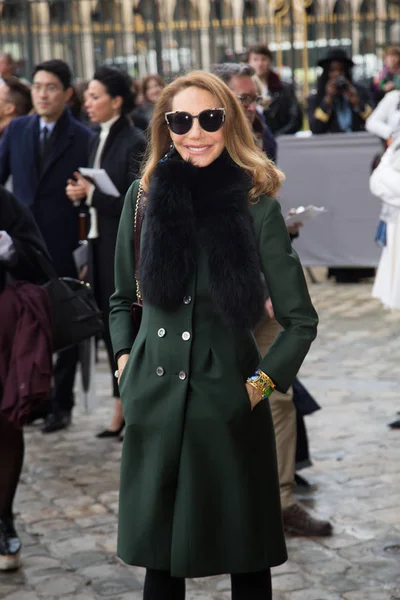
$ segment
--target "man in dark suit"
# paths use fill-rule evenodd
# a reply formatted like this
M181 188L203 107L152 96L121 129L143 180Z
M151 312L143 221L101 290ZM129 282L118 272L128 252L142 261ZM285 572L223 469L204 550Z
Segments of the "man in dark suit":
M0 183L4 183L9 175L13 174L13 190L16 197L24 204L30 207L43 236L59 276L76 277L77 273L73 258L73 251L79 244L79 212L65 195L65 183L78 168L87 165L90 131L72 117L66 105L72 94L71 82L72 74L67 64L60 60L50 60L36 66L33 73L32 98L36 114L15 119L8 127L0 145ZM73 403L73 389L79 350L75 347L64 351L58 355L54 373L55 385L52 412L47 416L42 431L47 433L67 427L70 422Z
M240 101L243 107L245 113L251 125L257 144L266 154L269 158L275 162L277 161L277 143L271 130L266 124L257 110L257 105L260 100L257 88L256 82L254 81L255 71L250 65L242 63L222 63L214 66L213 73L223 80L233 92Z

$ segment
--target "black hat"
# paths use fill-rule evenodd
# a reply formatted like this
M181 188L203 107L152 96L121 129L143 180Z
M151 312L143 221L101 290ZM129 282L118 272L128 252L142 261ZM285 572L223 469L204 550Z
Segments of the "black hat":
M355 65L352 59L348 57L345 51L339 48L330 50L327 54L326 57L320 60L316 65L325 69L330 62L336 61L344 63L349 68L355 67Z

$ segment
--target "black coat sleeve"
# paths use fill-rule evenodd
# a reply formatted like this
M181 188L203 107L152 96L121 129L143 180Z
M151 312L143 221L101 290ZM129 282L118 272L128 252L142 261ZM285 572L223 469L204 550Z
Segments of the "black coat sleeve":
M122 194L117 197L110 196L95 189L92 200L92 205L97 211L105 216L114 217L120 217L124 203L125 195L131 184L139 177L140 165L146 150L146 137L139 131L132 142L129 146L122 161L121 166L122 170L120 182L113 182Z
M329 108L325 105L323 101L318 103L316 94L308 97L307 104L307 111L309 123L309 127L313 134L321 134L328 133L330 130L331 113Z
M368 92L365 88L361 86L355 85L357 91L360 98L360 109L357 111L353 110L353 131L361 131L365 130L365 123L367 119L373 111L372 105L372 101Z
M284 93L286 97L286 101L288 105L288 113L289 117L287 123L276 131L276 136L282 135L295 134L301 129L303 120L303 110L297 98L294 90L291 85L286 84L284 88Z
M277 161L277 143L275 137L269 127L265 124L264 124L263 147L264 151L269 159L276 163Z
M14 279L25 280L35 283L41 283L49 279L48 274L52 272L51 260L42 237L34 219L29 209L18 202L16 198L9 192L0 186L0 230L6 231L11 238L15 249L15 258L10 266L1 265ZM39 258L39 253L41 256L41 261Z
M0 184L3 185L5 184L10 174L11 167L10 166L10 133L12 125L11 123L7 128L0 142Z

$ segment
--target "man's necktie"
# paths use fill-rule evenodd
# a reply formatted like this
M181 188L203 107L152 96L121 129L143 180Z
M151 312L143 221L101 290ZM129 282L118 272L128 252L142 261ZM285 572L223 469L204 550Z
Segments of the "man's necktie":
M49 149L49 141L50 137L49 133L49 129L45 126L42 130L41 134L40 143L40 167L41 173L44 169Z

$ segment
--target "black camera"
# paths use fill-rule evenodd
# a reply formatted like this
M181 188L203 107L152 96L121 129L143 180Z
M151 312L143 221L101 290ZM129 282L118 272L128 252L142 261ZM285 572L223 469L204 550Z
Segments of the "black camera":
M348 82L344 76L338 76L335 82L338 94L342 94L344 93L348 90L349 86Z

